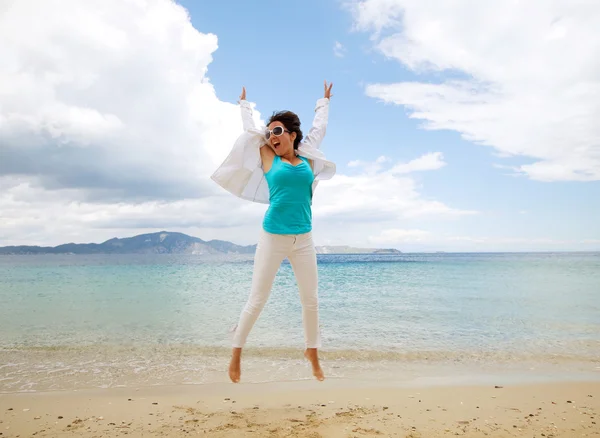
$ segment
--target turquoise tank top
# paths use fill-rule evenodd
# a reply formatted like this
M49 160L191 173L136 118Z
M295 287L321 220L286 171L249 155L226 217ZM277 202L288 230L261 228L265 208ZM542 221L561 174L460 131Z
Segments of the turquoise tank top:
M287 162L282 161L280 157L276 155L271 168L265 175L268 184L270 204L263 221L263 227L266 232L273 234L302 234L312 231L312 213L311 209L312 195L312 185L315 178L310 164L306 158L298 157L303 161L295 166Z

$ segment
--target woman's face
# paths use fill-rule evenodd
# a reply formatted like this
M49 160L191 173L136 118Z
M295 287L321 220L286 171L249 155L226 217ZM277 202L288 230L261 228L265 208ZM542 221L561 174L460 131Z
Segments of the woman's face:
M267 133L269 137L267 141L269 145L278 156L286 155L293 151L293 147L296 136L295 132L290 133L280 121L273 121L267 128L269 132Z

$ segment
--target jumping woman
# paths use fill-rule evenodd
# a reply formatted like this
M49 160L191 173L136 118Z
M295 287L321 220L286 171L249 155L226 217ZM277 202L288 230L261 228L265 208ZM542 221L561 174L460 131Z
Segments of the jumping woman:
M246 99L246 89L242 89L239 103L242 115L243 133L238 137L230 154L211 178L228 191L241 198L269 205L264 217L254 259L252 283L249 296L234 330L232 355L229 367L229 378L235 383L240 381L242 349L252 328L268 299L274 280L283 260L287 257L291 265L298 285L301 303L305 342L305 356L312 366L313 375L319 380L324 380L324 374L319 362L318 350L321 346L319 323L317 258L312 235L312 197L319 180L331 179L336 172L335 164L326 160L319 147L326 133L332 85L324 82L324 97L317 100L313 124L305 138L301 130L299 117L291 111L276 112L269 119L266 127L256 129L252 113L252 107Z

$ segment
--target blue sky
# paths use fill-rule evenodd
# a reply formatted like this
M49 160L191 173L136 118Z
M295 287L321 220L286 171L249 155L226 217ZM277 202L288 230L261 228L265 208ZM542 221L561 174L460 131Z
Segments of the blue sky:
M0 245L22 243L56 244L65 241L92 241L164 229L177 230L206 239L221 238L241 243L254 243L264 208L229 199L205 181L240 129L235 105L243 84L263 119L274 110L289 109L299 113L305 130L309 129L315 100L321 96L323 79L334 82L329 128L323 147L328 157L338 164L338 177L323 183L315 194L315 234L318 244L344 244L393 247L413 251L455 251L600 250L600 133L595 121L600 114L595 98L600 85L600 69L574 51L599 47L600 33L583 18L600 14L600 7L571 11L566 1L549 7L542 1L523 6L512 5L505 21L493 19L500 13L491 3L466 1L452 9L444 3L428 8L402 0L280 2L180 1L192 23L168 2L155 0L147 10L119 7L118 2L96 3L96 7L107 9L101 20L76 2L67 2L49 15L39 34L56 35L65 24L59 16L60 8L72 8L98 26L106 26L124 38L99 37L79 28L79 46L56 37L35 52L27 43L14 43L9 58L30 67L32 56L40 56L40 70L62 61L49 55L57 49L72 58L69 79L55 87L53 104L74 105L72 95L84 96L77 108L92 108L101 115L103 131L114 114L115 125L141 130L135 158L98 160L107 147L88 147L95 142L72 134L82 117L68 121L60 135L43 136L48 155L80 163L94 162L95 172L81 172L81 178L65 178L69 165L50 169L17 165L26 159L16 147L41 130L4 129L6 163L18 163L0 167L1 184L8 188L4 200L4 233L0 232ZM125 96L136 82L135 96L125 102L157 102L157 109L144 120L164 120L164 129L147 138L176 138L175 152L144 139L148 131L140 121L101 102L94 81ZM24 226L19 216L33 216L49 207L58 215L68 205L70 225L57 227L43 217ZM187 78L201 63L207 73L194 84L188 79L170 95L161 79L176 71ZM5 119L21 110L24 119L39 110L18 107L8 91L0 92L0 110ZM160 11L147 21L166 35L163 39L120 21L118 13L134 22L154 9ZM393 166L412 162L429 154L437 154L427 169L385 175ZM178 114L177 123L184 124L186 115L206 130L183 132L168 121L168 113ZM126 151L133 140L115 128L111 138L117 151ZM179 46L181 29L201 35L193 50ZM238 219L234 220L208 211L216 199ZM201 148L212 158L195 175L190 163L204 161ZM24 83L10 65L3 66L9 82ZM350 162L373 163L381 156L387 159L376 171ZM96 54L92 63L82 67L78 50ZM128 53L129 68L117 71L120 52ZM110 173L114 167L138 177L117 178ZM20 31L16 25L4 32L16 42ZM183 101L195 93L199 96L189 109ZM15 6L11 22L26 15ZM202 54L198 65L189 62L195 51ZM141 196L141 187L155 187L157 191ZM169 168L156 177L157 162ZM34 101L43 90L27 90ZM182 180L188 170L198 181ZM106 186L84 180L93 175ZM64 152L78 142L87 146ZM62 126L63 119L42 125Z

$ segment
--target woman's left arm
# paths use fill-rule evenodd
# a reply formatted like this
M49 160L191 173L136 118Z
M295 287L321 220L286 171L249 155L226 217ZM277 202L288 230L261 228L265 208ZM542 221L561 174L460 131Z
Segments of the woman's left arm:
M315 148L319 148L322 141L326 133L328 118L330 98L332 97L331 91L333 83L328 84L325 80L324 87L324 97L319 99L316 104L315 113L312 126L307 135L302 142L308 147Z

